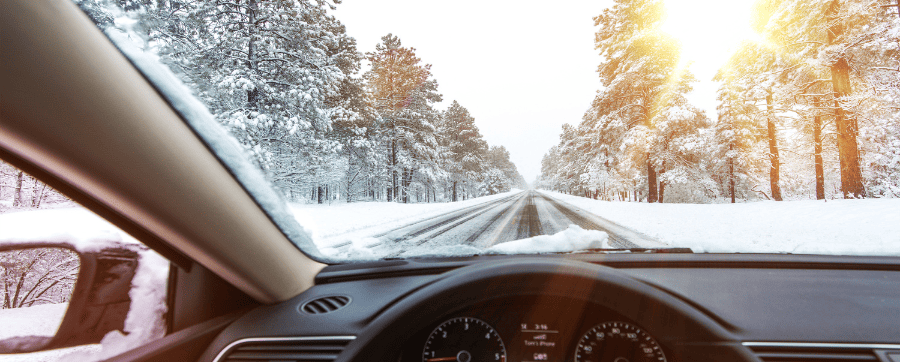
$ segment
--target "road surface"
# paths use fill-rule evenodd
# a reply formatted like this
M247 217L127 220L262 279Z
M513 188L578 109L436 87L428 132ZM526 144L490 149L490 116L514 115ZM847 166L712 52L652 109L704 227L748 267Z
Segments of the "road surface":
M536 191L524 191L507 197L447 213L388 231L374 236L379 242L369 247L376 249L382 246L397 250L419 249L430 246L467 245L479 248L485 248L505 242L541 235L551 235L567 229L572 223L585 229L606 231L610 238L610 246L614 248L644 247L648 248L668 246L651 238L615 224L607 220L547 195Z

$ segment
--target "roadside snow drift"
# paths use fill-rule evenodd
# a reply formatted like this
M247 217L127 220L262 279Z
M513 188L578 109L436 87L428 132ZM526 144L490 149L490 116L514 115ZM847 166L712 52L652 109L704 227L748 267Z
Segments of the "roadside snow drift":
M657 204L601 201L546 191L539 191L549 196L554 197L623 226L656 238L675 247L689 247L695 252L726 253L776 253L854 255L879 255L900 256L900 199L821 200L741 203L733 204Z
M557 252L569 252L587 249L606 248L610 248L608 241L608 234L604 232L595 230L585 230L576 225L570 225L569 228L553 235L544 235L497 244L485 250L490 253L513 254L548 253Z

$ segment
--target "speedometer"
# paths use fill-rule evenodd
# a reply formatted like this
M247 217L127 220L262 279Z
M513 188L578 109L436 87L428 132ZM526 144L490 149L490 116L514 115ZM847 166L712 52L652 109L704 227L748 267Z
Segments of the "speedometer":
M459 317L445 321L433 330L426 341L423 353L423 362L444 362L456 361L460 362L485 361L506 361L506 352L504 344L499 335L490 325L476 318Z
M598 325L589 330L579 339L575 354L575 361L582 362L665 362L666 358L661 347L647 332L632 324L624 322L607 322Z

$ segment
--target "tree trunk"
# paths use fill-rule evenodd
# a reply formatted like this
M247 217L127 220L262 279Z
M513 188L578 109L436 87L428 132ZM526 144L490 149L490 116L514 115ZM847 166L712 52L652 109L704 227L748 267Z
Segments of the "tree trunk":
M734 162L733 157L729 157L729 169L730 189L731 203L735 203L735 191L734 168ZM730 151L733 150L733 145L730 145Z
M14 194L13 207L17 207L21 206L23 201L22 198L22 187L24 175L22 171L18 171L16 180L16 184Z
M39 182L37 179L34 179L34 186L32 198L32 207L39 208L46 191L47 185Z
M452 185L452 201L455 202L458 200L457 187L457 183L459 182L454 180Z
M783 201L779 184L780 172L780 165L779 152L777 144L776 131L774 121L774 108L771 89L766 95L767 113L767 126L769 146L770 170L770 185L772 198L776 201Z
M349 178L348 178L347 182L346 195L346 201L347 203L351 203L351 182Z
M323 185L319 185L317 188L317 203L319 204L323 204L325 199L325 189Z
M664 196L666 185L666 184L663 180L659 182L658 194L658 198L657 202L659 203L663 203L664 201Z
M824 168L822 154L822 123L821 116L818 112L820 105L820 100L815 98L814 105L816 112L813 118L814 151L814 159L816 178L816 196L817 200L821 200L825 199L824 188Z
M410 191L409 189L411 184L412 174L412 170L404 168L402 173L401 184L401 199L403 203L409 203L409 197Z
M255 40L258 24L256 24L257 18L257 0L248 0L247 12L248 14L248 22L247 26L248 32L248 57L247 66L252 74L256 74L258 69L258 62L255 44ZM259 92L255 86L247 92L248 109L255 110L258 106L258 98Z
M655 169L653 168L649 152L648 151L647 164L648 186L648 203L656 203L658 199L657 198L657 177Z
M664 201L664 194L666 186L666 185L665 181L661 180L659 181L658 198L657 202L659 203L663 203ZM662 167L657 174L659 175L657 176L664 174L665 170L665 161L662 162Z
M392 191L388 194L388 201L390 202L394 199L398 198L399 196L398 173L396 165L397 165L396 154L396 144L395 140L391 140L391 187Z
M845 198L864 198L865 192L861 177L857 139L857 121L855 117L844 110L840 103L839 98L853 93L849 77L850 66L845 58L842 58L831 66L831 74L834 93L835 121L838 135L837 136L841 174L841 190ZM840 4L839 0L835 0L830 4L826 17L831 25L828 30L827 35L828 44L832 46L843 34L843 27L842 22L835 19L839 9Z

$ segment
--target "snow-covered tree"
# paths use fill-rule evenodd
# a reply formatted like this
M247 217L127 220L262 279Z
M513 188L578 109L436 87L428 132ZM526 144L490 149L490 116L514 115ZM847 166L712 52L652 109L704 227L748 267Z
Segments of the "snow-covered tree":
M829 91L822 100L823 106L831 108L833 120L836 127L841 175L841 189L845 197L861 197L866 195L861 167L859 142L861 107L867 101L869 89L865 77L882 72L883 63L875 60L872 53L873 45L879 45L877 52L892 48L896 49L896 45L882 47L897 39L896 28L896 16L886 13L883 0L772 0L767 3L771 16L765 21L764 34L782 52L796 58L805 68L825 76L810 83L827 83Z
M0 299L2 303L1 309L19 308L45 304L57 304L69 301L80 269L80 260L77 253L67 249L50 247L33 248L0 252Z
M485 163L484 156L488 149L488 145L483 139L475 123L475 119L470 114L468 110L454 100L451 105L443 112L441 132L441 138L445 143L449 160L448 164L452 186L452 201L457 201L459 197L458 192L459 184L475 185L478 181L479 176L485 169Z
M600 114L620 119L616 124L624 129L618 132L624 135L622 154L633 165L645 163L648 187L648 202L657 202L659 198L657 174L673 166L670 154L674 135L682 136L686 133L695 132L704 117L698 113L696 108L689 105L683 95L690 92L694 76L679 62L680 50L678 42L660 30L663 21L664 7L661 0L618 0L612 8L607 9L594 20L599 29L595 38L595 45L603 60L598 69L603 89L596 97L603 97L597 102L605 108Z
M404 47L397 36L388 33L374 50L362 56L343 25L329 13L339 2L311 0L251 0L186 2L177 0L76 0L101 27L114 27L140 39L147 51L153 51L189 85L220 122L230 129L276 186L291 200L308 199L321 203L343 197L348 202L359 198L384 199L390 201L437 200L437 190L453 171L449 157L442 151L459 145L442 142L439 127L443 115L434 105L441 101L437 82L431 78L430 66L417 57L414 48ZM490 166L481 164L487 145L478 133L479 152L472 154L462 175L466 195L482 194ZM360 78L363 57L372 65Z
M388 165L390 176L390 187L387 197L389 201L400 197L400 189L403 182L410 178L410 160L408 155L405 165L401 165L400 160L409 149L401 150L403 146L414 146L409 133L431 129L433 134L433 120L424 119L431 117L428 108L432 102L440 101L436 82L430 80L430 65L422 63L421 59L416 56L414 48L403 47L399 37L389 34L382 37L382 42L376 45L375 51L366 54L373 67L365 76L376 108L382 119L381 127L387 140ZM416 109L408 109L416 102Z

